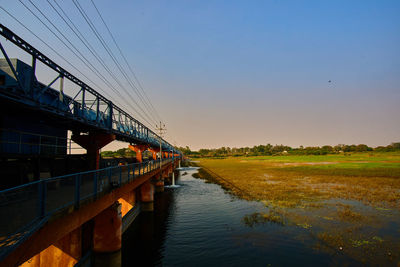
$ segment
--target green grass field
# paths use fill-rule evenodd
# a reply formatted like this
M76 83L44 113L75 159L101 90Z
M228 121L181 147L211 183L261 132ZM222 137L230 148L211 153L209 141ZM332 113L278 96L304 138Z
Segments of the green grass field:
M243 157L240 158L248 160L267 160L275 162L325 162L333 162L337 161L342 162L367 161L372 162L382 162L387 161L395 163L400 163L400 152L367 152L363 153L346 153L327 155L294 155L272 156Z
M220 159L204 158L196 159L196 165L203 167L199 171L198 177L217 183L236 196L244 199L262 201L266 206L267 212L258 214L251 214L244 219L245 223L249 225L256 223L276 223L280 225L290 225L304 228L330 247L345 248L347 253L356 259L362 261L372 261L375 253L390 255L396 259L400 259L400 181L400 152L387 152L385 153L364 153L311 156L296 156L290 155L280 156L234 157ZM387 235L391 232L397 234Z

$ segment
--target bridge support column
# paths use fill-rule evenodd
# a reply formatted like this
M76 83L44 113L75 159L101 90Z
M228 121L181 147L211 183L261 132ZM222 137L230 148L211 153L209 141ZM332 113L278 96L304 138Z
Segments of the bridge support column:
M159 151L159 150L151 148L149 149L148 149L152 154L153 160L157 160L157 154Z
M82 247L81 226L65 236L49 247L33 257L20 266L26 267L55 266L74 266L81 258L82 251Z
M136 153L136 156L137 162L143 162L143 158L142 153L148 149L148 146L146 145L129 145L129 149L130 149Z
M89 170L99 169L99 165L100 157L99 150L106 145L115 140L115 134L107 134L101 133L89 132L89 135L78 135L74 133L71 138L72 140L87 150Z
M164 179L160 179L162 180L157 180L155 183L155 192L158 193L164 192Z
M94 265L95 267L110 266L121 266L121 247L122 227L121 204L117 201L110 207L106 209L94 218L93 239Z
M117 200L122 204L121 211L122 217L124 217L135 205L136 196L135 195L135 191L130 191L132 192L127 193Z
M142 211L153 211L154 209L154 186L150 181L146 181L146 182L142 184L140 188L141 202Z

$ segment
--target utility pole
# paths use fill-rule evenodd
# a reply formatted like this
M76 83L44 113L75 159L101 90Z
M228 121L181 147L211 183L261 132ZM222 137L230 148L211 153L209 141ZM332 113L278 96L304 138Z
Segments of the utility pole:
M162 136L166 131L165 124L164 124L160 121L159 125L156 125L156 129L158 132L159 136L160 152L160 177L162 176L161 172L162 168Z

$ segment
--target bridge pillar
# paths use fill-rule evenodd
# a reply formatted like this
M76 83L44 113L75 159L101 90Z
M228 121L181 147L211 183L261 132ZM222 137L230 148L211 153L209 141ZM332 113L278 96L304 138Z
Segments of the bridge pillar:
M149 148L151 149L147 149L152 153L153 160L157 160L157 153L159 152L159 148L157 151L157 149Z
M88 161L89 169L91 170L95 169L99 169L99 163L100 157L99 150L103 147L111 142L116 138L114 134L107 134L103 133L89 132L89 135L81 135L73 133L71 139L78 144L87 150Z
M157 180L155 183L155 192L158 193L164 192L164 179L159 179L161 180Z
M140 190L141 199L142 205L141 204L142 210L143 211L153 211L154 209L154 185L149 181L147 181L141 185Z
M82 249L82 235L81 226L73 231L66 235L55 243L47 248L24 263L20 266L26 267L55 266L73 266L81 259Z
M131 191L131 192L125 194L120 198L118 200L121 204L122 205L121 210L122 217L124 217L133 207L135 205L136 199L135 191Z
M98 267L107 266L121 266L121 247L122 227L121 204L117 201L111 206L103 211L94 218L93 235L94 266Z
M129 149L130 149L136 153L136 157L137 161L138 162L142 163L143 162L143 158L142 153L148 149L148 146L146 145L129 145Z

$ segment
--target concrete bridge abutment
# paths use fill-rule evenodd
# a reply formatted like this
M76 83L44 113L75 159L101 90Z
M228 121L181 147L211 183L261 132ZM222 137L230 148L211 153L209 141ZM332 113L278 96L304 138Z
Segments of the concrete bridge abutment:
M150 211L154 211L154 197L155 187L152 182L148 180L140 186L141 206L142 211L146 212Z
M84 135L73 133L71 139L75 142L82 147L87 150L88 164L89 170L95 170L99 169L100 155L100 149L116 139L116 136L113 134L109 134L93 132L89 132L89 135Z
M149 151L153 154L152 155L153 160L157 160L157 152L158 154L160 150L159 149L149 148L148 151Z
M148 149L148 145L128 145L129 149L130 149L136 153L136 158L137 162L143 163L143 152L147 150ZM154 155L153 156L154 158Z
M112 206L108 208L103 211L93 219L94 223L93 228L93 241L94 265L95 267L116 266L121 266L121 258L122 224L122 216L121 209L122 205L117 200Z
M160 179L156 181L155 184L155 193L160 193L164 192L164 179Z
M73 266L81 259L82 255L82 231L81 227L79 227L62 238L53 244L21 265L19 266L28 267L53 266Z

